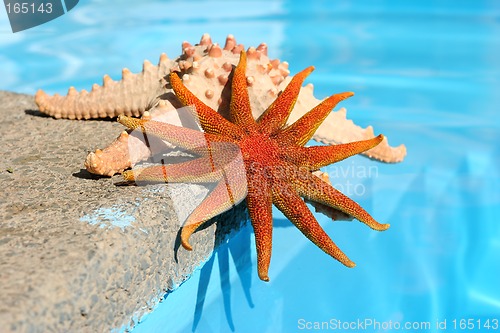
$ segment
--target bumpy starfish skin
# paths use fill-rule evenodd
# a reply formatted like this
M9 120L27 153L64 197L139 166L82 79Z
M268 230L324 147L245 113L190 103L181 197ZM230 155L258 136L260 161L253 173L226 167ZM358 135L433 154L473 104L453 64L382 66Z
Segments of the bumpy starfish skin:
M138 182L145 181L214 183L215 187L185 221L181 234L181 243L186 249L191 250L189 238L204 222L230 208L240 201L246 199L252 225L255 232L259 278L265 281L269 280L268 272L271 258L272 238L272 203L276 206L301 232L322 250L349 268L355 265L326 234L304 202L303 198L340 211L355 218L376 230L386 230L390 225L377 223L364 209L320 178L313 175L312 171L373 148L385 140L382 135L366 140L338 145L303 147L337 103L348 97L353 93L341 93L326 99L287 128L287 120L296 102L303 81L313 68L308 68L294 76L290 83L256 121L253 115L247 89L248 83L246 76L247 53L242 51L231 82L231 92L228 120L198 99L182 82L176 73L170 74L170 83L174 92L183 105L194 107L203 132L153 120L147 115L141 119L119 116L118 121L131 129L155 136L194 153L197 157L193 160L176 164L159 165L127 171L122 174L126 180Z
M196 46L184 41L182 45L182 55L173 61L163 53L157 66L152 65L148 60L144 62L142 72L135 74L126 69L122 70L122 80L113 82L108 75L104 76L102 86L95 84L90 92L83 90L79 93L72 86L66 96L55 95L51 97L41 90L37 92L35 100L41 111L56 118L83 119L113 117L120 115L138 116L149 110L152 118L172 118L167 121L177 125L182 125L179 119L167 114L180 106L167 81L170 72L175 71L179 73L185 85L204 103L210 107L223 113L227 113L230 96L228 88L224 90L233 67L237 64L240 51L244 49L243 45L237 43L232 34L227 37L224 47L212 42L209 35L205 34ZM268 59L267 54L267 44L261 44L256 48L252 47L248 48L248 65L246 71L249 98L254 117L259 117L275 98L293 79L289 74L288 63ZM146 144L138 137L121 134L109 147L89 154L85 163L86 168L92 173L111 176L133 166L138 162L149 157L151 153ZM313 136L313 139L329 144L338 144L374 138L372 127L364 129L347 119L345 108L338 111L329 113L326 119ZM401 162L406 154L405 146L391 147L384 138L382 144L362 154L384 162ZM295 121L320 102L313 94L313 88L311 84L301 88L296 103L288 123ZM134 147L134 152L128 151L129 146Z

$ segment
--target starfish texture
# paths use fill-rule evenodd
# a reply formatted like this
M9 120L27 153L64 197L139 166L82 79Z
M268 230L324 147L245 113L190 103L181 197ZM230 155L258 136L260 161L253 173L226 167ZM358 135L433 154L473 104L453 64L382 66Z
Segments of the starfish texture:
M172 71L177 72L191 92L205 104L223 114L227 113L231 92L226 88L233 67L238 63L239 54L245 48L231 35L227 36L223 47L213 42L208 34L204 34L198 44L182 43L182 54L173 60L162 53L157 67L146 60L140 73L133 73L125 67L122 71L122 80L114 81L107 74L103 78L103 85L94 84L91 91L82 90L78 92L74 87L70 87L66 96L56 94L51 96L40 89L34 97L40 111L56 118L83 119L114 117L121 115L140 116L147 110L154 119L159 119L181 126L181 121L172 114L180 105L167 79ZM256 47L250 47L247 51L248 63L246 75L249 99L253 114L256 119L265 111L276 97L292 80L287 62L282 62L278 59L271 60L268 56L267 44L263 43ZM150 157L151 153L146 143L139 138L124 132L105 149L99 149L89 154L85 162L88 171L95 174L111 176L121 172ZM313 139L328 144L339 144L373 138L374 134L371 126L364 128L359 127L346 117L346 110L342 109L328 113L325 120L313 135ZM402 161L407 152L405 146L391 147L386 138L378 145L362 153L370 158L389 163ZM300 88L297 100L287 123L292 123L321 101L314 97L312 83ZM132 152L128 147L134 147Z
M287 121L296 103L303 81L315 68L309 67L294 76L284 90L258 118L253 117L248 90L249 83L246 75L247 52L241 51L238 63L228 83L230 87L229 113L227 119L198 99L174 72L169 75L169 83L178 100L195 113L203 132L154 120L147 112L141 120L123 115L118 117L119 122L129 128L164 140L195 155L195 159L173 164L166 164L134 169L123 173L124 180L139 182L191 182L212 184L212 189L200 205L195 208L184 223L181 233L181 243L185 249L192 250L188 239L205 221L229 209L246 198L250 218L255 234L259 278L265 281L269 280L268 272L271 258L272 238L272 208L273 204L309 239L322 250L346 266L351 267L356 266L337 246L321 227L303 199L318 203L344 213L355 218L376 230L386 230L390 225L378 223L358 204L312 173L320 168L373 148L385 140L382 135L365 140L335 145L305 147L320 125L325 120L337 103L353 95L349 92L337 94L327 98L303 115L291 125L287 125Z

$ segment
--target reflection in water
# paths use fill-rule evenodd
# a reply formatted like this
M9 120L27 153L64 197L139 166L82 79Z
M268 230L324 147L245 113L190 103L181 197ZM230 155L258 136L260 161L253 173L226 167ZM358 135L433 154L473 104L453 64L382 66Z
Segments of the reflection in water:
M249 269L252 265L250 253L254 250L251 247L250 237L253 236L248 226L241 230L237 236L237 240L228 242L219 246L209 260L205 263L201 269L198 285L197 300L193 320L192 331L195 331L201 318L211 275L215 258L217 257L219 266L220 286L220 290L223 300L225 314L229 328L235 332L235 325L233 319L231 307L231 284L235 281L231 281L230 274L229 256L231 255L235 267L240 281L242 285L244 293L248 306L254 307L250 293L252 269Z
M255 307L252 297L252 282L257 285L266 283L257 279L255 258L251 254L255 252L255 246L253 229L247 224L235 235L227 242L220 245L214 252L210 259L204 264L200 270L197 289L196 304L194 308L193 322L191 328L193 332L197 331L198 326L202 318L210 316L210 314L204 316L203 311L205 307L213 306L213 304L206 304L207 293L214 292L221 294L225 317L225 325L232 331L241 331L241 321L235 323L233 317L233 307L240 309L242 306L250 310ZM274 228L288 228L293 226L288 220L282 219L275 219ZM216 286L210 289L210 281L215 278L219 279L219 288ZM232 293L231 285L240 284L242 288ZM214 263L217 261L219 267L218 271L214 271Z

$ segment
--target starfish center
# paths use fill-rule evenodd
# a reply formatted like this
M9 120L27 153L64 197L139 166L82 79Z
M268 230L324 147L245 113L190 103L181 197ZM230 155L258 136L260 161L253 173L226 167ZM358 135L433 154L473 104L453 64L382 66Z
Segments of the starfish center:
M255 134L250 136L246 136L240 143L240 147L242 152L243 158L246 163L257 163L261 165L271 165L278 161L279 157L279 146L276 141L272 140L269 135L263 134Z

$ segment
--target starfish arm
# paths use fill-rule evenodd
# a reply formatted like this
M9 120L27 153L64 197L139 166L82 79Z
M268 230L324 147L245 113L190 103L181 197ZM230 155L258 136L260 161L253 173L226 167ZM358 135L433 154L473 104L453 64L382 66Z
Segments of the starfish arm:
M231 85L230 117L230 118L234 124L235 124L249 130L255 130L257 125L253 117L251 109L247 86L246 71L246 65L247 61L246 52L243 50L240 54L240 60L233 73Z
M294 123L285 129L278 135L277 139L283 142L292 143L303 146L310 140L318 128L335 106L341 101L355 95L351 92L343 92L345 93L336 94L329 97L308 112Z
M258 277L264 281L269 281L268 272L271 258L272 246L272 233L273 229L272 222L272 203L271 190L263 172L251 172L248 176L248 184L247 205L255 236L257 255Z
M298 166L312 171L320 169L320 168L340 161L368 150L378 145L385 137L381 134L371 139L336 145L324 146L300 147L295 147L291 149L294 153L284 156L284 158Z
M308 171L299 169L296 177L290 177L291 184L298 194L306 199L320 203L341 211L352 216L375 230L382 231L389 228L391 224L381 224L378 222L371 216L357 203L337 190L332 186L314 175Z
M231 142L232 139L224 135L219 135L206 133L188 128L152 120L135 118L124 116L119 116L117 121L130 129L135 130L139 130L147 134L151 134L182 148L190 150L203 150L203 148L208 146L209 142L218 141L224 141Z
M125 171L122 175L126 181L178 183L184 182L193 183L203 183L219 181L224 176L224 172L230 172L233 176L236 172L243 173L244 171L242 165L243 163L240 149L237 145L225 142L207 142L208 146L204 149L204 154L200 157L180 163L164 165L159 165L143 168L134 168L133 170ZM200 153L201 149L194 149L194 151Z
M354 267L355 263L350 260L329 237L317 221L305 203L291 186L287 182L282 179L276 179L272 187L272 196L273 202L277 207L304 235L326 253L343 264L348 267Z
M202 102L190 91L185 87L178 75L174 71L170 75L170 83L178 99L186 106L194 106L198 118L202 127L205 132L213 134L228 135L234 137L240 137L242 133L242 130L232 123L223 117L217 112Z
M215 187L199 205L194 209L185 222L181 231L181 243L184 248L188 250L192 250L192 247L189 241L190 236L204 223L210 219L230 209L243 200L247 194L246 180L236 175L232 179L230 174L226 173L224 177L218 183Z
M135 168L131 170L124 171L122 175L126 181L145 182L179 183L207 183L219 181L223 176L222 170L213 170L210 156L204 156L192 160L176 164L162 165L158 165L142 168Z
M294 76L291 81L278 97L258 119L259 126L262 133L273 133L284 126L293 108L298 97L302 84L307 76L315 69L312 65Z

